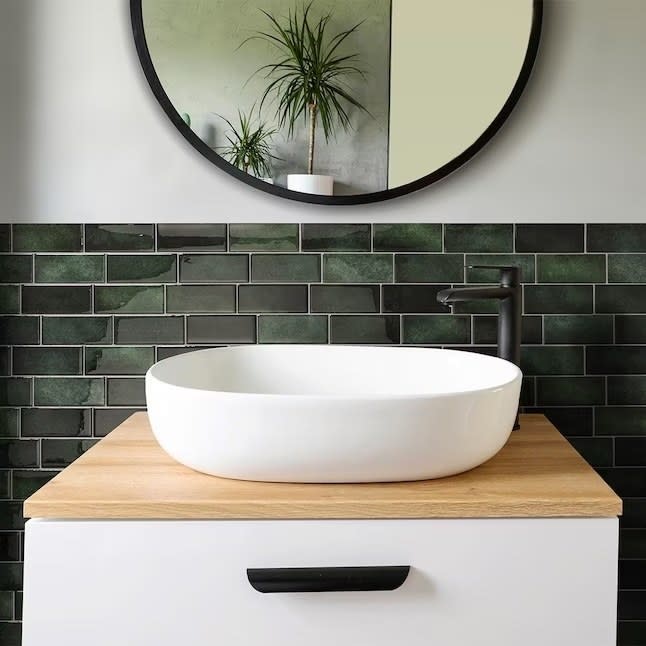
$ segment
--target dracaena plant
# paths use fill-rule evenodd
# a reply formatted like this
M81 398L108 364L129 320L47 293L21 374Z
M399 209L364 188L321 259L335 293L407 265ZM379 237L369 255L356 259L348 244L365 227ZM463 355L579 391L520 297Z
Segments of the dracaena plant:
M238 109L238 122L235 126L231 121L219 115L228 125L230 129L224 134L229 144L221 147L222 155L232 164L246 173L251 173L257 177L271 176L271 159L279 159L271 153L271 141L277 130L268 126L260 120L253 119L253 107L248 114Z
M282 22L266 11L261 11L269 21L269 30L258 32L246 41L259 39L269 43L278 50L277 61L259 67L256 73L264 76L269 82L262 96L260 107L271 98L276 106L276 119L281 128L287 126L290 138L295 132L297 121L302 118L309 129L308 144L308 174L314 174L314 155L317 125L320 121L326 141L334 134L335 128L338 124L346 131L351 130L350 110L351 106L367 113L367 109L353 96L353 90L348 82L351 77L364 78L364 73L359 67L359 54L342 52L344 43L354 35L361 26L361 22L334 34L330 33L331 13L316 19L311 16L312 2L302 8L291 10Z

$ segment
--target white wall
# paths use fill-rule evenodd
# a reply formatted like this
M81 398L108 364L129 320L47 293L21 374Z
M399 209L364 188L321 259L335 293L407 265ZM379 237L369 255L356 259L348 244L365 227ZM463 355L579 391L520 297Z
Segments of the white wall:
M514 114L491 144L471 162L444 181L414 195L381 204L358 207L318 207L275 198L241 184L200 157L172 127L150 93L136 57L131 36L127 0L0 0L0 216L0 221L157 221L473 221L588 221L640 221L646 219L646 85L642 68L646 57L646 0L547 0L544 37L534 77Z

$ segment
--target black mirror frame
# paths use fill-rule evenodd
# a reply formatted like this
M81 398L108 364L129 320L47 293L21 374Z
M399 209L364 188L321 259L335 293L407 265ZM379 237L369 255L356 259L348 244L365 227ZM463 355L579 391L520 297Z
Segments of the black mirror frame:
M391 189L365 194L337 196L325 196L291 191L286 188L269 184L238 169L227 161L198 137L184 121L171 102L163 87L154 67L147 44L144 30L142 0L130 0L131 23L137 52L145 75L154 95L171 121L189 143L211 162L234 177L251 186L270 194L300 202L327 205L350 205L374 203L399 197L422 189L444 178L459 168L472 158L495 136L514 109L528 82L537 56L542 28L543 14L543 0L534 0L532 23L527 51L517 80L509 96L497 116L476 141L451 161L429 174L413 182Z

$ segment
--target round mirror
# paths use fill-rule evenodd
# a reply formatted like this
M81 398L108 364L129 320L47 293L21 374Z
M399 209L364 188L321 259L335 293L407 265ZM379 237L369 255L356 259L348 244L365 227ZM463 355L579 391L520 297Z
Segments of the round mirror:
M492 138L510 114L528 79L537 52L543 7L539 0L196 0L131 0L133 27L139 56L153 91L172 121L193 146L218 166L255 187L291 199L326 204L347 204L373 202L409 193L441 179L466 162Z

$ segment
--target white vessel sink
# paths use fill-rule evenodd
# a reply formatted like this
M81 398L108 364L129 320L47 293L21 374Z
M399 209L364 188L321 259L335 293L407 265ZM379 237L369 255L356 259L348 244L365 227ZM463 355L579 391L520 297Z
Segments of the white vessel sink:
M228 478L285 482L369 482L414 480L443 477L472 469L495 455L507 441L515 420L521 384L521 372L515 365L503 360L469 352L419 348L285 345L233 347L198 351L165 359L152 366L146 376L147 405L153 432L161 447L178 462L199 471Z

